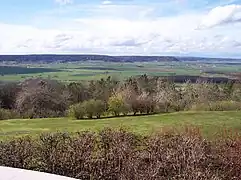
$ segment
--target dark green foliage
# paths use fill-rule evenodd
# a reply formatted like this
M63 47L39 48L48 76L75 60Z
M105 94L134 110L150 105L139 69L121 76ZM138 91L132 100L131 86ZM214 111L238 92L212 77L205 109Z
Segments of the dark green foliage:
M61 70L46 68L30 68L18 66L0 66L0 69L1 75L8 75L25 74L40 73L49 72L57 72Z
M8 141L0 142L0 166L5 166L21 168L39 171L72 177L79 179L102 179L106 180L117 179L144 179L142 180L157 179L164 180L169 179L176 180L180 179L195 180L218 179L222 180L233 179L240 179L241 159L240 153L241 149L240 135L229 139L222 139L214 142L203 139L200 135L198 129L187 128L185 132L167 131L160 133L147 136L140 136L122 129L116 130L107 129L97 133L89 132L78 133L71 137L68 133L45 134L33 139L27 137Z
M20 89L20 86L16 83L8 83L0 85L0 107L7 109L13 109L15 106L15 102L16 96Z

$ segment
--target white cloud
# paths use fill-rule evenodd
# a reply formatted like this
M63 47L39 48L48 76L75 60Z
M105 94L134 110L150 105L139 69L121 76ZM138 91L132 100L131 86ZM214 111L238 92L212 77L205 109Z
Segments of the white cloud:
M112 4L112 1L106 0L101 3L104 5Z
M216 7L209 12L203 19L201 23L200 28L209 28L222 25L233 23L241 22L241 5L228 5L224 6L220 6Z
M64 5L73 3L73 0L55 0L55 2L61 5Z
M91 15L74 18L64 18L51 16L50 20L47 18L35 20L37 22L43 22L50 25L44 28L39 25L35 25L35 27L3 24L0 24L0 53L81 53L120 54L165 55L175 54L204 55L232 55L241 51L241 37L237 36L240 32L241 24L235 24L236 27L222 26L217 29L211 28L199 30L195 30L203 18L205 14L200 12L189 13L172 16L159 16L153 17L148 12L154 12L156 8L131 5L133 6L117 5L112 4L107 7L100 5L94 9L88 8L92 15L95 11L95 16ZM130 18L133 13L135 17ZM73 8L68 10L73 12Z

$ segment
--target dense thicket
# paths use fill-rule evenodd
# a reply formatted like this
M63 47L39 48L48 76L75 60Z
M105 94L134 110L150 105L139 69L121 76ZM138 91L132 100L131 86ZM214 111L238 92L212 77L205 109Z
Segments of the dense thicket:
M157 179L164 180L168 179L177 180L181 179L190 180L205 180L209 179L216 180L237 180L241 179L241 158L240 154L241 148L241 138L237 136L230 139L225 138L214 142L209 141L202 138L197 129L188 129L184 133L170 132L160 133L147 136L140 136L124 130L113 130L107 129L98 133L88 132L79 133L74 136L64 133L48 134L42 135L36 138L25 137L8 141L0 142L0 166L5 166L40 171L82 179L88 180L92 179L111 180L115 179L130 180L144 180Z
M121 82L110 78L86 82L74 82L66 84L54 80L46 79L29 79L19 84L14 83L10 84L5 84L0 86L0 107L10 111L0 111L1 117L9 117L5 113L13 112L14 116L33 118L56 117L64 116L68 114L78 119L87 118L99 118L102 116L116 116L132 114L134 115L141 114L147 114L188 110L241 110L241 84L237 81L231 81L227 83L219 84L207 82L199 80L195 83L188 81L182 84L177 84L170 80L156 77L150 77L145 75L138 77L133 77Z

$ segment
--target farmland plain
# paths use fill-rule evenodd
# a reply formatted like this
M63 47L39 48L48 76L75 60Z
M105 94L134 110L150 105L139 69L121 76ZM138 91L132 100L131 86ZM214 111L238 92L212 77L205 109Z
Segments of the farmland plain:
M220 77L230 77L230 73L236 73L241 71L241 64L210 64L206 63L168 62L134 62L130 63L126 62L123 63L119 62L70 62L68 63L59 63L37 64L0 64L0 81L22 81L28 78L38 78L36 77L49 78L64 81L72 81L91 80L95 80L111 76L119 80L121 80L132 76L136 76L145 74L153 76L177 76L181 75L188 76L197 76Z

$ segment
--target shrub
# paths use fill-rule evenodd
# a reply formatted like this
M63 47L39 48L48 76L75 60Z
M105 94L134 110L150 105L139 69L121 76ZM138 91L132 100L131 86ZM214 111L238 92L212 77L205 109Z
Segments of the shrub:
M14 139L9 142L5 143L4 142L0 142L0 166L4 166L11 167L26 169L30 169L30 170L35 168L38 166L38 162L36 161L35 157L39 158L37 154L36 156L37 151L36 147L36 142L32 139L29 137L26 137L22 138L18 138Z
M5 109L1 109L0 107L0 120L2 120L13 119L18 117L17 113L12 110Z
M193 105L192 110L203 111L236 111L241 110L241 104L240 102L230 101L219 101L215 102L203 103Z
M241 147L240 135L232 139L224 139L221 141L209 141L201 137L198 129L189 129L185 132L168 131L164 133L153 134L148 136L140 136L122 129L118 130L106 129L96 133L90 132L77 133L73 136L67 133L63 133L43 134L38 137L32 138L27 137L0 142L0 166L5 166L40 171L50 173L81 179L141 179L145 180L152 179L171 179L175 180L180 179L192 180L207 179L218 179L222 180L231 179L241 179L240 168L241 170L241 157L240 153Z
M218 102L213 102L209 104L210 110L213 111L234 111L241 110L241 104L240 102L230 101L216 101Z
M82 103L80 103L70 106L69 110L68 111L69 118L70 117L78 119L83 119L85 115L85 111Z
M0 120L3 120L10 119L10 111L5 109L0 109Z
M190 110L199 111L209 111L210 109L209 108L209 104L205 103L201 103L197 104L193 104L190 109Z

